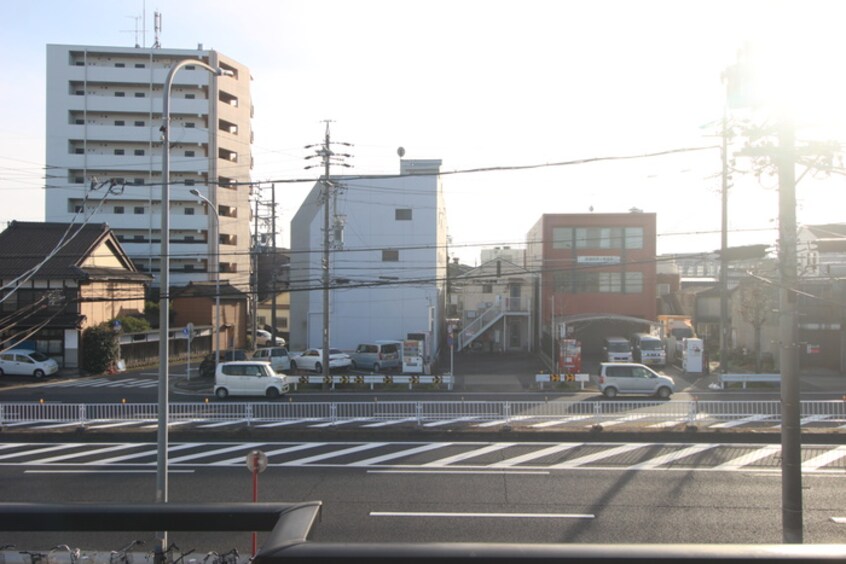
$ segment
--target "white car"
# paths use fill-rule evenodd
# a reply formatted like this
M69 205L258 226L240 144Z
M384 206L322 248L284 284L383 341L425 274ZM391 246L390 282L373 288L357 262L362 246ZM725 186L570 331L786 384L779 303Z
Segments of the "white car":
M263 396L269 399L275 399L288 392L289 388L286 376L275 373L269 363L260 361L235 361L219 363L216 368L214 393L217 398L223 400L230 396L240 395L245 396Z
M322 372L323 368L323 350L312 348L292 357L290 361L291 370L295 370L299 369L317 372ZM348 368L351 364L351 360L349 355L337 349L329 348L329 366L330 370Z
M273 344L272 340L272 336L270 332L265 330L257 330L255 335L255 345L261 347L268 346L279 346L284 347L286 343L285 339L277 336L275 345ZM252 336L252 333L249 334Z
M9 350L0 354L0 377L6 374L13 375L31 375L38 378L57 373L59 368L57 362L38 351L26 350Z

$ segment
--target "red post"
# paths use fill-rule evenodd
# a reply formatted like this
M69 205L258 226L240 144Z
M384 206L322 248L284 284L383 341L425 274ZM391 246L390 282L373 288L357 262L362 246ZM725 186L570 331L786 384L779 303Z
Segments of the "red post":
M259 453L254 453L254 467L252 474L253 503L258 502L258 478L259 470L258 465ZM255 531L252 534L252 556L255 557L257 550L257 535Z

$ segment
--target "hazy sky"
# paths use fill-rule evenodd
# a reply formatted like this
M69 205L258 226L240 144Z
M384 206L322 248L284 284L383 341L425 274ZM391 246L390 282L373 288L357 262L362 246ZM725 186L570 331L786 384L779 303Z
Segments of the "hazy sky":
M305 177L305 145L322 141L324 119L331 119L333 139L353 143L352 174L398 173L397 147L404 146L407 158L442 158L444 170L540 164L715 145L725 96L720 76L746 41L766 40L785 49L774 65L786 82L772 88L786 95L801 83L811 95L798 93L802 113L798 139L845 139L842 102L846 97L842 76L846 39L840 29L846 15L846 3L834 1L491 1L170 0L161 6L140 0L1 0L5 18L0 40L5 55L0 100L6 110L0 132L0 220L43 220L45 160L45 47L48 43L117 46L152 45L153 10L162 12L161 44L167 48L214 48L251 68L255 135L253 180L280 180ZM470 265L477 261L479 245L524 245L527 231L545 213L625 212L634 207L658 214L659 252L694 252L719 248L720 152L714 149L676 155L517 171L452 175L443 177L454 254ZM751 162L738 157L730 203L730 245L775 242L777 222L776 177L751 173ZM828 178L804 177L798 188L800 223L844 222L846 177L836 174ZM280 245L288 245L290 222L311 184L285 184L278 188ZM146 35L139 33L146 8Z

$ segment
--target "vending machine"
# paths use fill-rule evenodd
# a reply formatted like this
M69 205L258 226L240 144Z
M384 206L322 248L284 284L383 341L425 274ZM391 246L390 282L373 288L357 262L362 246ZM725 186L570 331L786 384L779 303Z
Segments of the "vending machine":
M684 338L682 341L682 368L685 373L704 373L704 344L701 338Z
M559 366L559 370L560 374L573 374L581 372L581 346L579 341L574 339L560 339Z
M424 374L425 340L409 338L403 341L402 366L402 372L405 374Z

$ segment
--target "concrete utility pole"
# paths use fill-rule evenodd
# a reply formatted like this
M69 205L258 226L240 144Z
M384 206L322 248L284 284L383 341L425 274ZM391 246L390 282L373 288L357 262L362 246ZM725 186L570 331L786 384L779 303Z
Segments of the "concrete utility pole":
M277 332L277 302L276 302L278 290L277 283L277 275L278 271L277 264L276 241L276 213L275 184L271 184L271 262L272 266L271 287L271 346L276 346Z
M782 119L779 129L779 148L777 159L779 178L779 263L781 284L780 291L780 319L779 326L780 346L782 442L782 501L783 543L803 543L803 516L801 455L800 396L798 358L797 301L798 293L796 204L795 189L795 141L793 124L788 119Z
M307 149L316 148L316 153L306 158L320 157L322 162L323 174L321 179L322 187L321 201L324 207L323 236L323 254L321 268L322 268L323 316L322 353L321 364L325 384L330 374L330 270L330 206L333 184L330 178L330 166L334 164L347 167L351 165L333 159L333 157L342 158L351 156L349 154L333 152L330 134L330 126L331 120L325 120L325 135L323 144L306 146ZM315 167L321 165L308 165L306 169ZM351 146L347 143L339 143L342 145Z
M258 272L259 268L259 214L258 210L261 197L261 185L255 185L255 199L253 249L252 256L253 269L252 284L253 293L251 313L251 326L253 338L252 347L255 351L258 326L257 319L259 295L259 276Z
M728 373L728 345L730 328L729 321L728 294L728 192L729 185L728 162L728 127L727 108L724 107L722 123L722 141L721 154L722 158L721 231L720 276L720 358L719 372Z

